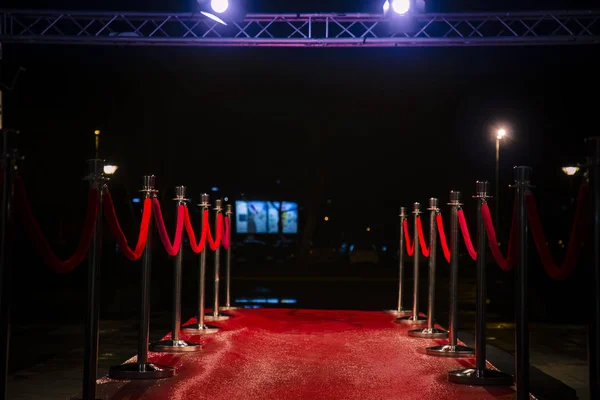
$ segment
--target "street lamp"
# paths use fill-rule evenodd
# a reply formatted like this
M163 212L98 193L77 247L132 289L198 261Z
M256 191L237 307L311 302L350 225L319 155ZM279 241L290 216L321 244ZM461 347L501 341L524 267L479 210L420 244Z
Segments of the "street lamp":
M118 168L118 166L117 165L113 165L107 164L109 165L104 165L104 174L109 175L113 175L116 171Z
M565 174L569 176L573 176L578 172L580 168L577 166L564 166L566 167L562 167L562 170Z
M500 185L499 178L499 165L500 145L500 141L504 138L506 134L506 130L503 128L499 128L496 133L496 162L495 191L495 220L496 230L500 229L499 228L499 189Z

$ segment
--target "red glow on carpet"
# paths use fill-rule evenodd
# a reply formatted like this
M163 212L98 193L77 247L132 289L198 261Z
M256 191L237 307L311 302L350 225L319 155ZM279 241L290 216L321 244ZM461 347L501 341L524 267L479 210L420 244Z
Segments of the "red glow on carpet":
M172 378L155 381L117 381L102 379L98 389L102 399L123 400L182 400L203 399L222 400L247 399L274 400L297 399L349 400L436 399L500 399L513 397L513 390L505 387L477 387L453 384L446 381L446 372L473 366L474 359L454 359L433 357L425 354L425 347L446 342L445 340L432 340L407 337L407 331L413 327L393 323L393 317L380 312L272 309L252 309L233 312L234 317L218 324L224 328L221 332L206 336L188 335L185 339L205 344L205 349L199 353L179 354L151 353L149 361L177 367L177 375Z

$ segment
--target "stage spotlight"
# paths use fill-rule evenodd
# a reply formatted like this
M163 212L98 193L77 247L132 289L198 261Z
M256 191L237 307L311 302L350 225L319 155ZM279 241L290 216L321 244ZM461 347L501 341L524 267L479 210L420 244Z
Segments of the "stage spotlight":
M226 21L237 20L242 21L245 16L241 2L242 1L218 0L197 0L200 9L200 13L206 17L222 25L228 25Z
M386 0L383 5L383 12L385 16L404 16L409 14L420 13L424 12L425 8L425 0Z
M227 0L211 0L211 9L216 13L221 14L225 12L226 12L229 7L229 1Z

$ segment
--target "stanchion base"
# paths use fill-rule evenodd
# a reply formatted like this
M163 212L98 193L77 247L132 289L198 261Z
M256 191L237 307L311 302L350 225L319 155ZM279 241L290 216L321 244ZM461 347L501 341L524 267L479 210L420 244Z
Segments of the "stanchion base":
M400 324L417 325L423 325L427 324L427 318L422 316L418 316L414 319L412 315L411 316L407 316L399 318L396 319L395 322Z
M210 314L205 316L205 320L208 321L216 322L217 321L224 321L229 319L230 317L231 319L231 315L227 314L220 314L216 316L214 314Z
M124 364L110 367L108 376L112 379L130 380L133 379L159 379L171 377L175 375L175 368L158 364L150 363L143 364L133 363Z
M486 369L481 370L473 369L465 369L461 370L449 371L447 378L449 382L460 384L475 385L486 385L509 386L513 385L513 377L510 375L496 370Z
M173 341L175 340L164 340L162 341L150 344L150 350L157 352L193 352L202 350L202 344L194 343L183 340Z
M391 309L387 310L383 310L384 313L389 314L396 315L394 316L401 317L411 315L412 315L412 310L408 310L404 309L400 310L396 309Z
M448 332L445 330L437 328L422 328L408 331L408 335L412 337L424 338L433 339L442 339L448 337Z
M466 346L459 345L453 346L448 344L431 347L426 349L426 353L429 355L443 357L462 358L460 357L470 358L474 357L475 350Z
M183 326L181 329L186 331L195 333L196 334L210 334L218 332L221 328L216 326L204 324L200 324L196 323L197 324L192 324Z
M236 310L241 309L241 307L231 306L221 306L223 307L219 307L220 312L221 311Z

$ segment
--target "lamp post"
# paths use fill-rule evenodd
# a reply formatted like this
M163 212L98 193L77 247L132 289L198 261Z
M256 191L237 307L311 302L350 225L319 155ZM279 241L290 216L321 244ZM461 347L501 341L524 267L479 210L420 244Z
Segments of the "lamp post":
M499 165L500 145L500 141L505 137L506 133L506 129L500 128L496 133L496 158L495 181L495 224L497 232L499 227L499 190L500 185L499 178Z
M569 202L571 205L574 201L574 198L572 197L573 193L573 180L575 175L579 172L580 168L580 167L575 165L572 165L568 166L562 167L562 172L566 174L569 181Z

